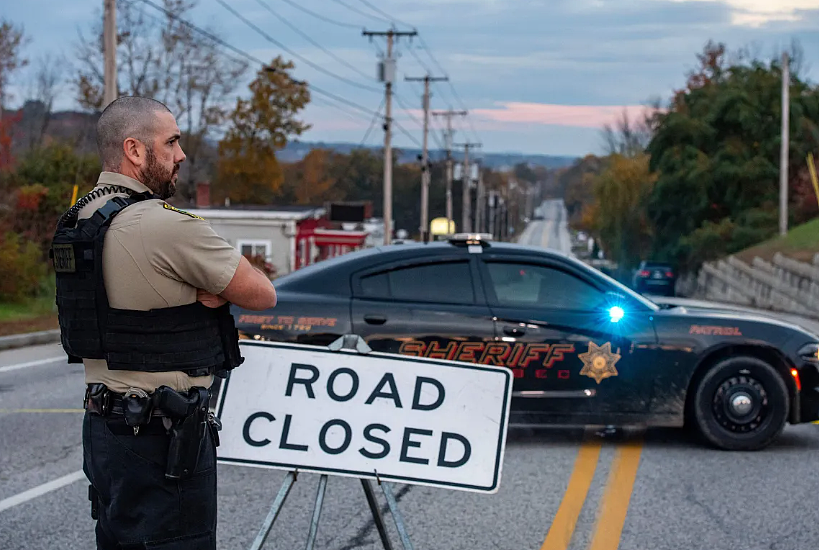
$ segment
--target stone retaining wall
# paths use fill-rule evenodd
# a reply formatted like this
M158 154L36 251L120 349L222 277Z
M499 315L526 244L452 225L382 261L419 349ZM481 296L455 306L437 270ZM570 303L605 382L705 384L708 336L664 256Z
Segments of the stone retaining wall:
M750 265L734 256L704 264L697 276L695 284L691 279L680 281L677 292L689 296L776 311L788 312L819 319L819 254L815 256L812 263L799 262L778 253L770 262L758 257Z

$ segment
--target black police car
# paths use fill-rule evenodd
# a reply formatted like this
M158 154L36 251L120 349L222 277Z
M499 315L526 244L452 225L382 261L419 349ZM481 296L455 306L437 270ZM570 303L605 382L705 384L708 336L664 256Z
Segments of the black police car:
M727 450L757 450L769 445L786 425L819 419L819 337L796 326L770 318L712 310L659 306L578 260L544 249L488 241L479 235L456 235L450 241L383 246L354 252L304 268L275 281L280 303L266 313L233 309L242 337L327 346L342 334L360 334L375 351L503 366L514 372L511 424L695 426L709 443Z

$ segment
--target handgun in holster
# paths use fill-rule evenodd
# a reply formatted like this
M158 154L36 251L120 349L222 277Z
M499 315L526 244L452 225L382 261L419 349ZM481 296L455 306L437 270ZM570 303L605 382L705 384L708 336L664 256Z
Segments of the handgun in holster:
M154 404L163 411L172 420L171 435L165 474L165 478L177 480L190 476L196 469L208 421L208 410L209 393L207 388L194 388L189 391L187 396L166 386L160 386L154 394Z

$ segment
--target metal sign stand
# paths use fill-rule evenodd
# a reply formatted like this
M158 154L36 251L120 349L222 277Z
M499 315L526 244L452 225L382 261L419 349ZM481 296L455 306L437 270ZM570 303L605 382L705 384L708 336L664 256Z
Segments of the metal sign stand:
M288 472L265 520L251 547L251 550L260 550L264 544L277 518L290 491L298 476L298 470ZM383 491L390 513L394 520L404 550L414 550L390 485L386 482L381 480L375 471L377 480ZM368 479L360 478L363 489L384 549L389 550L393 549L385 527L383 517L377 503L372 485ZM313 550L315 542L328 479L328 474L321 474L315 504L309 531L306 550ZM328 346L333 351L338 351L342 349L351 349L361 354L367 354L372 350L359 335L344 335Z

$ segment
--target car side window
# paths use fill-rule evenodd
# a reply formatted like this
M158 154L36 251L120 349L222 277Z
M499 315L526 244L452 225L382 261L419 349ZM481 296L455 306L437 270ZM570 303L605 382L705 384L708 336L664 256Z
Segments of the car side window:
M404 267L365 276L360 279L362 297L400 300L407 301L458 304L474 304L474 285L468 261L459 262L444 262Z
M545 266L510 262L488 262L486 266L489 274L490 284L500 306L519 307L540 307L577 310L592 310L604 300L604 293L584 281L569 273L558 269Z

